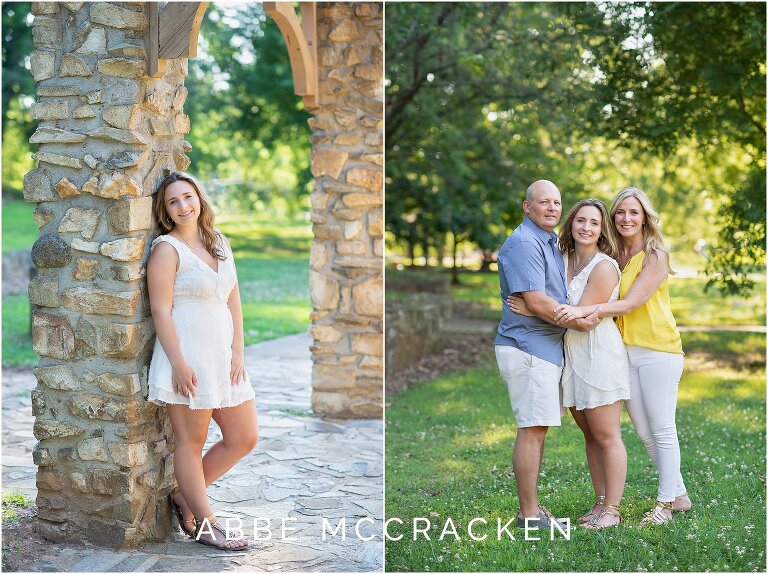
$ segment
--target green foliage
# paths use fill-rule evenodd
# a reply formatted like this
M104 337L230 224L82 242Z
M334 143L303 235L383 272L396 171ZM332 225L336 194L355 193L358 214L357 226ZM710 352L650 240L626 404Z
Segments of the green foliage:
M763 4L667 4L586 4L396 3L387 8L387 92L386 97L387 175L386 222L391 250L402 253L400 261L410 265L419 255L438 265L476 253L486 268L494 251L520 220L524 189L533 179L546 178L558 183L566 206L583 197L598 197L608 201L626 184L646 189L661 214L667 240L686 260L705 252L736 228L755 227L743 236L746 246L734 257L712 256L724 278L738 261L760 266L764 240L759 227L764 214L754 200L743 206L755 170L765 171L764 131L759 130L765 107L765 14L753 21L750 14L762 11Z
M4 295L2 297L2 362L4 366L23 367L31 367L37 364L39 358L32 350L30 327L31 313L31 307L26 293Z
M727 204L722 207L720 213L723 222L720 233L721 244L711 252L706 271L710 278L706 287L716 286L724 294L747 296L753 292L755 283L748 274L759 271L758 266L765 266L766 215L766 178L765 169L755 168L751 173L748 181L740 193L734 193Z
M5 144L6 130L9 125L21 126L26 134L25 140L31 136L33 128L28 115L20 120L9 115L10 104L23 96L35 96L35 83L28 69L27 59L33 50L31 29L30 25L31 7L31 2L2 2L2 128L3 140Z
M185 82L189 92L185 108L190 117L192 128L188 138L193 147L189 155L196 174L213 183L210 190L219 203L236 209L251 210L273 209L291 216L306 207L310 181L308 113L304 110L302 100L295 95L287 48L276 24L264 14L261 4L249 4L236 7L210 5L201 28L201 50L197 58L190 60L190 73Z
M576 22L588 29L595 39L590 48L589 63L602 70L589 111L594 129L631 147L672 152L683 142L693 139L699 145L703 163L720 162L721 158L736 154L743 155L739 171L724 182L728 198L721 210L719 244L713 250L705 269L711 280L707 287L716 286L724 294L750 294L754 285L746 275L765 263L765 213L766 15L764 3L673 3L613 4L599 8L593 4L570 4Z
M719 333L701 334L697 366L689 355L680 388L676 421L682 448L682 470L694 508L664 527L636 528L643 512L653 507L658 477L626 414L622 416L621 429L628 456L628 477L621 505L625 525L597 532L572 528L570 542L543 534L540 541L526 541L521 530L510 528L516 540L496 539L496 521L514 518L519 508L510 460L516 433L506 391L490 352L489 366L439 378L397 395L387 409L386 448L386 515L402 519L404 524L390 523L390 534L405 533L401 541L387 541L386 564L387 571L709 571L763 571L765 563L765 370L744 371L722 362L721 349L732 344ZM558 516L574 518L589 509L593 496L581 433L569 414L547 437L539 487L540 501ZM431 521L430 540L411 538L413 517L426 517ZM748 353L765 359L765 334L750 338ZM489 535L485 541L471 541L466 530L469 520L477 517L487 519L487 526L475 523L474 532ZM449 534L439 541L440 532L450 516L461 538L458 542ZM748 513L740 501L750 500Z
M25 509L31 507L34 501L30 497L19 491L15 491L11 492L7 492L2 494L2 522L4 526L17 520L18 517L17 512L18 509Z

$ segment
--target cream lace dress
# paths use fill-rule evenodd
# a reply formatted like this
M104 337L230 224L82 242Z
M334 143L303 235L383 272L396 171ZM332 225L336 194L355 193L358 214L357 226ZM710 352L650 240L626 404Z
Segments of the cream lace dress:
M595 329L585 332L568 329L564 337L565 363L562 381L563 399L563 407L575 407L580 410L611 404L619 400L626 400L630 399L629 370L627 354L619 331L612 318L604 318ZM614 266L620 278L620 270L616 261L607 255L598 252L591 262L570 281L567 288L567 304L578 305L586 287L590 273L600 261L607 260ZM608 302L618 300L619 286L617 284L610 297ZM567 256L564 256L566 269L568 268Z
M172 368L158 337L155 343L149 374L149 401L161 404L183 404L192 409L211 409L235 406L255 397L255 395L246 371L244 382L234 385L230 382L233 334L233 320L227 304L228 298L237 281L232 251L224 241L227 259L218 263L218 272L213 270L184 243L169 235L161 235L152 242L152 250L159 242L167 242L176 249L179 259L179 265L174 282L172 315L177 337L183 357L195 373L197 380L196 397L187 397L174 393L172 382Z

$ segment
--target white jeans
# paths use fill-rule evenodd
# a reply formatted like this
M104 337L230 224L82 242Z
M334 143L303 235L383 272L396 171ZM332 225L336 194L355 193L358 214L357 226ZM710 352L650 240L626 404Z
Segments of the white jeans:
M659 483L657 499L664 502L670 502L686 491L680 469L680 450L675 420L678 386L683 370L683 355L657 351L637 346L627 345L630 373L630 392L631 400L626 401L626 407L638 435L644 444L650 457L659 472Z

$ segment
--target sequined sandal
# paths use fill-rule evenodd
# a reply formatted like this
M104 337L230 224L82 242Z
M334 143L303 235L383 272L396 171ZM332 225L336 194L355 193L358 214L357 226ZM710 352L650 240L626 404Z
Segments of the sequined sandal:
M589 512L583 515L578 518L578 523L583 524L588 522L600 512L595 510L598 505L602 506L605 500L605 496L597 495L595 502Z
M623 521L619 506L610 504L603 503L603 509L596 515L591 518L588 522L583 525L584 529L597 530L619 526ZM600 524L599 521L606 515L618 517L618 522L614 524Z
M672 514L673 506L671 502L663 502L657 500L655 506L651 511L646 513L644 517L640 522L640 526L644 526L653 524L658 525L666 524L672 520ZM665 514L663 510L669 510L669 514Z

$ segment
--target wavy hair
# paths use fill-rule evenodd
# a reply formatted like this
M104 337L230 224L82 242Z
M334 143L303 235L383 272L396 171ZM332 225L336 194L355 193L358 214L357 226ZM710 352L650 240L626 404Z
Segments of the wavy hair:
M567 254L575 250L575 243L572 233L572 224L578 212L582 207L589 206L594 207L600 211L601 215L601 234L597 244L598 250L614 259L618 259L618 243L617 234L614 226L610 224L608 211L603 201L596 199L583 199L576 203L569 211L561 229L558 244L560 251Z
M640 203L644 212L644 216L645 221L642 227L644 242L644 250L648 256L653 254L658 256L656 252L662 252L666 255L669 274L676 274L671 265L670 251L665 243L661 229L661 224L658 212L655 210L651 201L647 194L639 188L630 186L621 189L613 200L610 210L610 214L612 225L615 229L615 216L619 206L623 201L629 197L634 197Z
M223 247L223 241L220 233L214 229L214 218L213 211L203 191L202 187L196 179L186 172L174 172L167 176L159 185L154 204L154 216L161 228L161 234L167 234L175 228L175 224L168 213L165 204L165 192L168 186L174 182L183 181L189 183L197 193L200 204L200 214L198 218L198 226L205 249L217 260L227 260L226 252Z

